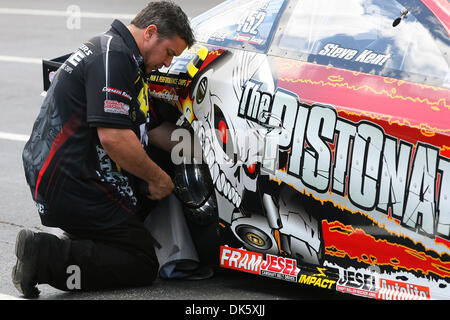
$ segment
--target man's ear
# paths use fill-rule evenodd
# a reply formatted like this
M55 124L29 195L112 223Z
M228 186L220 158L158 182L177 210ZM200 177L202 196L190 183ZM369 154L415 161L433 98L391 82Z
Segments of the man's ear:
M149 40L153 37L158 35L158 30L157 26L152 24L147 27L144 32L144 36L145 40Z

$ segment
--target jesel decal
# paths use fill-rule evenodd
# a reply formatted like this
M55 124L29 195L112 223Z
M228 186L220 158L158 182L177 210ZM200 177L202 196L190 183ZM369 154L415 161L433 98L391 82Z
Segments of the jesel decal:
M278 156L280 152L288 152L286 168L287 174L300 180L306 186L320 193L330 192L343 196L347 196L352 204L365 211L377 210L386 214L390 211L393 217L400 221L401 225L432 238L437 235L450 240L450 160L439 155L439 148L419 142L415 146L407 142L386 134L379 125L366 121L355 123L339 117L333 106L318 104L309 105L302 103L295 93L279 88L272 94L260 90L262 83L251 80L244 85L237 116L257 123L270 129L265 137L264 152L261 156L262 172L274 174L279 167ZM334 150L329 146L334 144Z

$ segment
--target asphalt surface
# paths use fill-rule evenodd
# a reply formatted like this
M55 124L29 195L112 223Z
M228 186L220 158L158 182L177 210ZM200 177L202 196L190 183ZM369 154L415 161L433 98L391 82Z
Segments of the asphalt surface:
M42 91L42 67L39 61L43 58L52 58L71 52L92 36L107 30L115 15L127 15L122 21L126 23L130 21L127 17L136 14L147 2L136 0L118 1L58 0L34 1L0 0L0 7L0 163L0 299L21 298L11 282L11 270L15 263L14 246L17 233L23 228L28 228L34 231L45 231L59 234L60 230L47 228L42 226L25 180L21 156L26 136L30 134L33 123L39 111L43 99L40 95ZM65 293L46 285L40 285L41 294L39 300L104 300L108 299L123 300L259 300L273 300L348 299L349 297L326 291L229 270L223 270L210 279L201 281L179 280L170 281L159 279L151 287L81 293ZM219 0L197 1L175 1L180 4L189 16L193 17L221 2ZM78 21L68 21L69 17L62 15L71 5L76 5L85 15ZM85 17L91 13L105 13L112 14L107 17L93 15Z

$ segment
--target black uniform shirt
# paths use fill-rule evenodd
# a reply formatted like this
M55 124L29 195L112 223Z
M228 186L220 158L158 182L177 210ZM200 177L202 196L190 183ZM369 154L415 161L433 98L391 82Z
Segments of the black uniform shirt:
M97 133L97 127L118 128L130 129L134 131L145 148L148 142L147 133L150 120L148 89L143 61L136 43L128 29L119 21L115 19L110 30L84 43L59 69L50 87L23 153L23 158L26 178L44 225L66 229L89 229L104 228L121 222L137 210L138 197L135 191L135 178L125 172L115 164L102 148Z

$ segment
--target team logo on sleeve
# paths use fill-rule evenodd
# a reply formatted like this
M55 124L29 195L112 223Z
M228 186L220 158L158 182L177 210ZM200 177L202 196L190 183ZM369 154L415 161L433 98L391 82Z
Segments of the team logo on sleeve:
M129 115L129 109L130 109L129 105L123 103L118 101L112 100L105 100L104 103L104 112L118 114Z
M131 101L132 99L131 95L127 93L128 92L122 90L109 87L105 86L102 90L102 92L107 93L111 93L122 97L127 99L127 100Z

